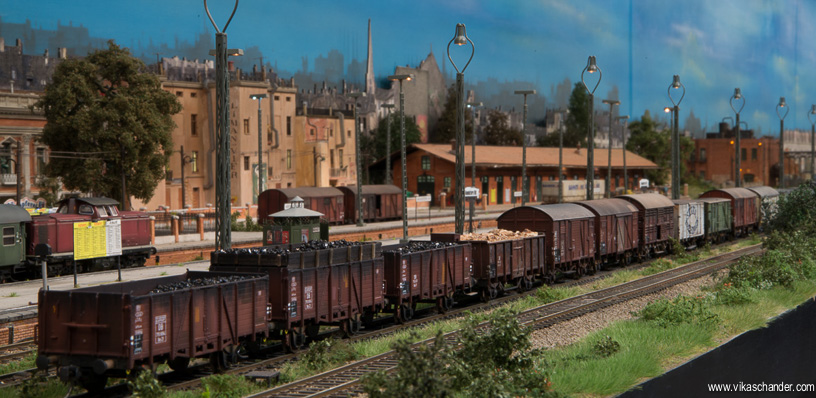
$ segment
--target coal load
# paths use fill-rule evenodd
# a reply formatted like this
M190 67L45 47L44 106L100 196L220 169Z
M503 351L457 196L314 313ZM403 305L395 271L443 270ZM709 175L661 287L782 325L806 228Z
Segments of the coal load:
M243 280L255 278L257 276L228 275L230 276L219 276L213 277L188 279L160 285L156 286L150 293L163 293L199 287L211 286L235 282Z
M421 241L410 241L407 245L391 250L390 250L385 253L394 253L405 254L425 251L444 248L447 247L455 246L458 244L451 242L443 242Z
M361 246L366 243L355 241L347 241L343 239L335 241L331 241L315 240L303 243L298 246L291 247L293 252L306 252L330 249L344 248L347 247Z
M296 245L261 247L214 251L211 255L211 271L239 271L235 268L222 268L226 267L241 267L245 266L258 267L286 267L307 268L374 259L379 257L382 245L378 242L362 242L342 240L332 241L315 240Z

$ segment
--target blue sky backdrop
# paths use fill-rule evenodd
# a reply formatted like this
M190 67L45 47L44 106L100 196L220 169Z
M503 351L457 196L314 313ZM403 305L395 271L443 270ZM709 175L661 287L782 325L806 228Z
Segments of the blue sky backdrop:
M411 1L317 0L292 1L242 0L227 31L230 47L246 48L256 46L284 77L302 69L304 56L312 61L336 48L344 55L346 62L365 59L367 19L372 21L375 72L380 77L393 73L395 65L416 65L433 49L439 63L448 63L445 50L457 22L466 24L469 37L476 43L476 54L466 73L466 80L473 83L494 78L500 81L528 81L544 96L550 96L551 87L565 80L579 81L588 55L595 55L604 75L595 97L604 98L617 86L622 112L638 119L648 108L653 114L672 104L666 94L673 75L678 73L687 90L681 105L681 122L692 109L709 131L724 117L734 115L728 103L735 87L741 88L746 100L740 119L764 134L778 135L779 123L775 108L780 96L785 96L791 108L785 127L810 129L807 113L816 101L816 24L816 1L798 0L575 0L452 1L420 0ZM0 17L4 23L22 23L29 19L32 27L55 30L58 24L88 27L91 37L110 38L125 46L141 47L149 43L193 43L202 34L215 34L201 1L161 0L115 1L102 0L42 1L0 0ZM209 0L209 10L222 28L235 3L230 0ZM455 61L470 52L453 46ZM506 106L521 108L521 97ZM6 37L6 44L13 44L14 37Z

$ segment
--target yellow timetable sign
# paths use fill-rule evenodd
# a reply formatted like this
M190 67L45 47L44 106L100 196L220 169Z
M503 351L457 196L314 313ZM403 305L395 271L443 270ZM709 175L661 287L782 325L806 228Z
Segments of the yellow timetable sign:
M121 255L121 220L112 220L108 221L84 222L74 223L73 235L74 241L74 258L78 260L116 255Z

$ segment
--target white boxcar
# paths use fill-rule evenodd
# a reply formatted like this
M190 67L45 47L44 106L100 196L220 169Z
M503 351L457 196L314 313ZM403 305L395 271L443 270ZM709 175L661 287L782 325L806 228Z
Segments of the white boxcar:
M704 203L697 200L673 200L675 207L676 222L675 225L675 237L682 243L687 246L695 243L697 239L702 239L705 231L704 220L705 220L704 209Z

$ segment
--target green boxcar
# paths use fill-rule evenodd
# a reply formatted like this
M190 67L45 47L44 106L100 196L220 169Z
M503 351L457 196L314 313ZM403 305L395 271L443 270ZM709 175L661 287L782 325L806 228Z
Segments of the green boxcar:
M706 236L709 241L717 242L721 241L730 235L732 226L731 203L729 199L721 198L701 198L700 201L704 202L705 220L705 232Z
M26 257L25 248L26 243L25 230L25 224L31 221L31 217L26 210L16 205L2 204L0 207L0 231L2 231L2 246L0 246L0 280L5 280L13 274L25 271L25 261Z

